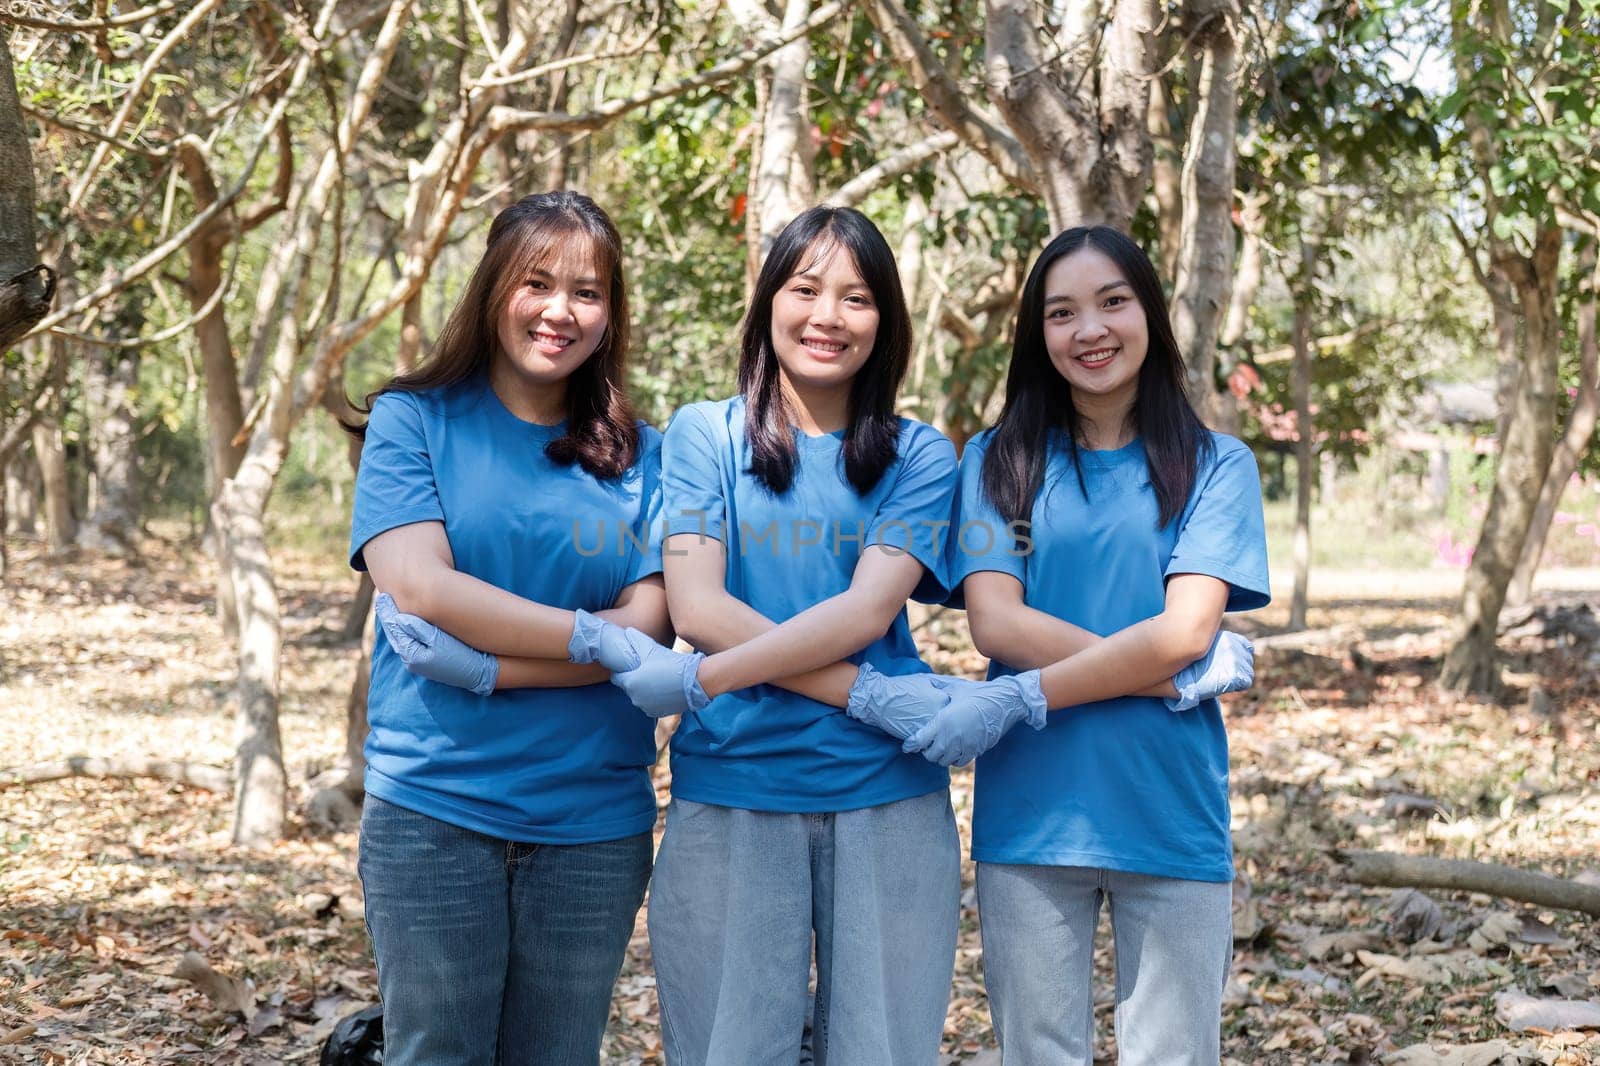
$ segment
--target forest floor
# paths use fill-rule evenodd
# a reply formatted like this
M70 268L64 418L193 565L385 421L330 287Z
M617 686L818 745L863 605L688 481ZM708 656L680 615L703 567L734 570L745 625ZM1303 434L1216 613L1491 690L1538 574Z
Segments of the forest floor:
M1363 848L1500 863L1600 884L1600 646L1549 634L1505 638L1509 686L1497 703L1441 697L1431 685L1459 576L1426 571L1415 575L1316 574L1310 639L1265 642L1253 691L1228 701L1237 861L1235 958L1224 1011L1224 1055L1233 1063L1563 1064L1600 1062L1600 919L1479 895L1429 891L1438 915L1423 905L1392 922L1391 890L1351 884L1335 849ZM319 833L299 815L310 779L338 758L356 646L333 639L355 584L325 559L287 554L278 557L285 621L282 733L297 805L288 840L263 854L230 849L228 795L160 780L77 777L0 788L0 1063L312 1062L336 1019L377 998L355 870L355 833ZM34 545L17 542L0 600L0 767L29 767L75 755L164 757L227 766L232 748L232 656L211 613L212 567L192 547L151 540L139 565L93 556L46 561ZM960 945L944 1043L946 1062L998 1062L981 977L982 960L968 863ZM656 1004L642 914L617 990L604 1060L609 1064L660 1062ZM945 614L920 627L925 649L941 670L972 673L982 667L958 618ZM1100 1054L1114 1062L1110 946L1103 927L1097 977ZM1547 611L1600 601L1600 573L1590 571L1540 599ZM174 972L189 951L218 973L211 997ZM1287 619L1282 606L1240 620L1238 627L1266 637ZM952 783L964 837L972 776L961 770ZM1531 1014L1519 996L1567 1001L1566 1015Z

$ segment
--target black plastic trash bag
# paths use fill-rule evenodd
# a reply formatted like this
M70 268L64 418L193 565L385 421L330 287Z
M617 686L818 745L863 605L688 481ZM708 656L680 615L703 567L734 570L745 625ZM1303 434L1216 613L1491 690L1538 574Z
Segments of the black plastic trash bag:
M381 1004L363 1009L340 1020L322 1047L318 1066L380 1066L384 1062L382 1009Z

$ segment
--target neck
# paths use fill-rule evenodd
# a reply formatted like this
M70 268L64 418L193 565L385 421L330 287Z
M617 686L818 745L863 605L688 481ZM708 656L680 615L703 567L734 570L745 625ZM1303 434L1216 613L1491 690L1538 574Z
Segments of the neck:
M1073 400L1079 419L1079 431L1083 444L1093 450L1107 450L1119 448L1131 442L1137 433L1130 418L1135 399L1134 395L1095 396L1074 394Z
M528 381L501 360L496 360L491 366L489 375L491 387L506 409L523 421L545 426L555 425L566 417L566 379L548 383Z
M835 432L847 426L849 415L850 383L826 388L810 388L796 383L780 370L781 388L796 424L801 431L810 436Z

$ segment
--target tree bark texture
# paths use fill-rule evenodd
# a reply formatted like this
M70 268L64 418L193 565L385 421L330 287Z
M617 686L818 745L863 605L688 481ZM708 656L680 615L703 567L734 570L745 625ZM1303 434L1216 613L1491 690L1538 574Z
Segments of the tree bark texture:
M1593 442L1597 422L1600 418L1600 343L1596 327L1596 300L1600 293L1600 270L1596 269L1595 246L1591 242L1585 254L1589 271L1588 291L1577 312L1580 359L1580 382L1576 399L1568 417L1566 429L1556 447L1542 485L1520 556L1507 591L1506 606L1524 606L1531 598L1532 588L1555 513L1581 459Z
M60 424L60 399L63 387L55 387L50 411L34 426L32 444L42 489L46 545L50 553L66 552L76 541L77 529L63 435ZM65 362L59 365L59 371L65 373ZM64 343L64 338L51 338Z
M759 259L764 260L781 230L815 198L810 168L814 152L810 139L805 94L810 51L809 39L802 35L773 53L761 76L769 80L755 180L755 195L746 208L755 210L759 229ZM811 0L787 0L781 30L787 33L803 25L811 17Z
M1183 223L1181 180L1183 152L1175 133L1172 120L1174 106L1169 85L1163 75L1152 80L1147 125L1153 148L1151 179L1152 190L1157 207L1157 222L1160 243L1158 264L1164 279L1176 278Z
M1556 301L1562 230L1548 224L1538 231L1531 256L1500 245L1492 265L1512 281L1524 324L1524 361L1509 421L1502 443L1490 505L1465 579L1457 637L1441 666L1440 685L1450 691L1489 693L1499 686L1499 670L1494 651L1498 618L1512 574L1532 524L1533 513L1553 456L1559 380L1560 322Z
M1101 27L1098 4L1080 0L1064 5L1062 24L1053 39L1035 22L1040 8L1031 0L987 0L985 55L989 96L1025 152L1054 229L1102 222L1127 231L1146 191L1153 155L1147 128L1154 55L1153 34L1159 15L1152 0L1116 0L1110 25Z
M1233 28L1237 13L1233 0L1189 0L1185 17L1200 53L1195 63L1196 104L1188 136L1182 176L1183 226L1172 307L1174 334L1187 368L1191 399L1208 424L1217 425L1222 400L1215 386L1217 346L1233 280L1235 237L1231 214L1236 168L1237 91L1235 77L1237 49Z
M1314 319L1314 272L1317 258L1314 243L1300 236L1300 271L1295 280L1293 330L1294 358L1292 387L1296 416L1296 513L1293 543L1293 589L1290 605L1289 629L1298 630L1306 628L1311 546L1311 503L1315 474L1315 431L1311 402Z
M1336 855L1347 867L1349 880L1355 883L1388 887L1411 887L1482 893L1544 907L1577 911L1600 918L1600 888L1515 868L1478 862L1370 851L1342 851Z
M90 453L94 490L89 511L78 529L78 543L85 547L120 554L135 553L140 515L140 497L135 402L140 348L98 348L86 353L84 381L86 397L91 414L92 442ZM142 321L142 316L131 315L112 320Z
M39 517L38 499L40 490L40 472L32 452L25 446L12 456L4 471L4 535L33 537L38 535Z
M5 352L47 314L54 294L55 273L39 264L34 221L34 176L29 142L16 86L10 51L10 27L0 21L0 354Z

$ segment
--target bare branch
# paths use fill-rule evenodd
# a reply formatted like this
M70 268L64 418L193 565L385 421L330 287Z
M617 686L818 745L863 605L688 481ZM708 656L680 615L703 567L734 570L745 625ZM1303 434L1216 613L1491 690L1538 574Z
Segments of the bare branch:
M123 14L99 19L51 19L25 14L18 10L19 5L14 4L5 12L4 21L32 28L60 31L96 31L131 25L175 11L181 6L178 0L170 0L164 3L155 4Z
M169 155L169 149L165 147L150 147L136 144L113 137L98 129L76 124L60 116L39 111L22 102L21 109L24 114L38 121L89 139L99 141L117 149L154 160L163 159Z
M161 62L191 30L220 4L220 0L200 0L157 46L145 60L125 92L122 103L106 130L108 137L115 139L132 113L146 85ZM109 146L102 141L96 148L84 170L69 195L67 208L70 212L78 207L109 153Z
M627 97L613 99L591 110L574 114L562 111L529 111L498 105L492 108L488 117L488 124L494 136L517 130L535 129L573 131L598 129L624 115L654 103L698 89L724 84L746 71L783 46L829 23L843 10L843 3L836 0L816 9L810 18L789 32L743 51L725 61L695 75Z
M858 204L876 188L914 169L927 160L948 151L961 142L957 133L943 130L913 144L894 151L844 184L825 201L830 205L852 207Z
M970 106L962 89L936 56L914 19L901 4L888 0L871 0L867 7L869 17L896 58L910 70L917 90L936 116L991 163L1004 179L1020 189L1038 192L1038 181L1022 145L993 119Z
M276 101L263 126L263 131L250 151L237 182L210 207L196 215L185 227L124 270L68 306L57 310L37 323L27 337L49 329L99 303L154 269L190 240L193 235L230 207L245 190L271 136L282 119L289 104L297 95L310 69L311 59L309 54L299 59L289 89Z

